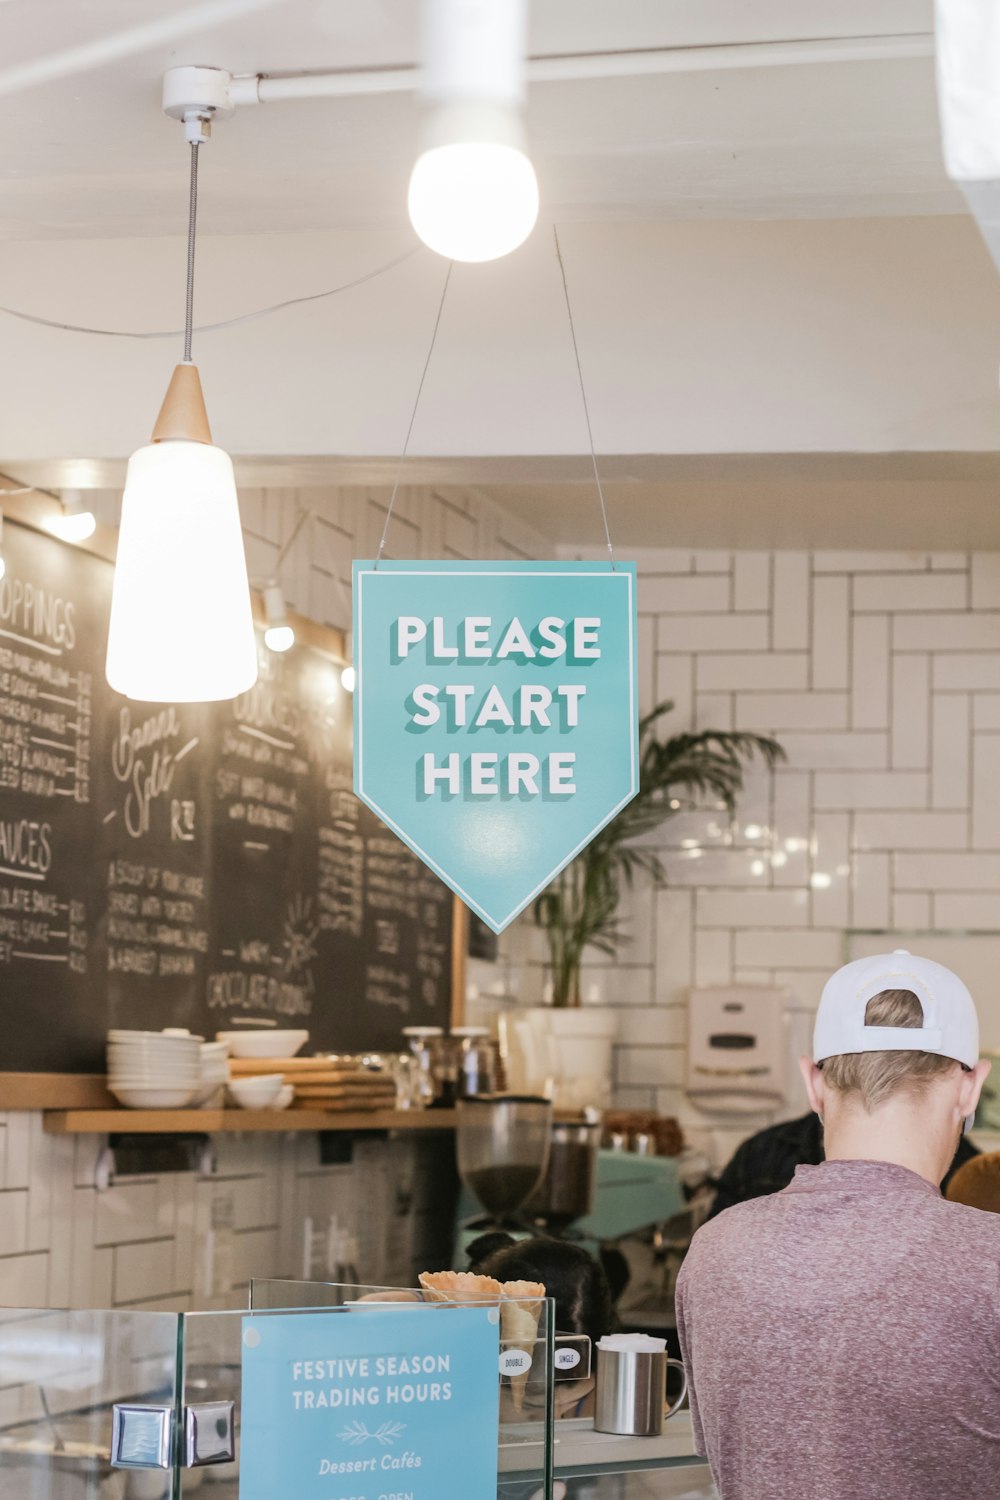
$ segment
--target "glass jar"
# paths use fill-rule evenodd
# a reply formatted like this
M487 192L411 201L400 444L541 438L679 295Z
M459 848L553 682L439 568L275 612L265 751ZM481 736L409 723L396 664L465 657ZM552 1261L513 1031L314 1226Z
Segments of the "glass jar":
M463 1098L490 1095L496 1091L497 1077L497 1052L487 1027L470 1026L452 1029L451 1036L458 1045L458 1095Z
M442 1027L411 1026L403 1029L403 1035L407 1039L414 1062L413 1067L411 1101L414 1108L430 1108L438 1098L437 1064L438 1046L444 1035Z

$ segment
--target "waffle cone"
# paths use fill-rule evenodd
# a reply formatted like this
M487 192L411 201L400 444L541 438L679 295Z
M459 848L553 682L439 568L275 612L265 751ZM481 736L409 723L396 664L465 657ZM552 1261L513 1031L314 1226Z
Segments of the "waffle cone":
M518 1348L533 1357L541 1311L546 1289L543 1284L525 1281L510 1281L502 1285L501 1318L501 1336L506 1348ZM510 1377L511 1396L515 1410L519 1414L523 1409L525 1391L530 1371Z
M501 1284L493 1278L466 1272L445 1271L434 1273L421 1272L418 1279L428 1301L447 1304L466 1303L497 1304L501 1296Z

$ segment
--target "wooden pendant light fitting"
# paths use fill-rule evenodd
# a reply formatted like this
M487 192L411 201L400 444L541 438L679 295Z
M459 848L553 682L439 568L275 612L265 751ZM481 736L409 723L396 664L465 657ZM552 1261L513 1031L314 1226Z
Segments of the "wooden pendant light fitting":
M198 369L194 364L180 363L175 368L153 429L151 441L155 443L172 440L184 440L212 444L212 437L207 416Z

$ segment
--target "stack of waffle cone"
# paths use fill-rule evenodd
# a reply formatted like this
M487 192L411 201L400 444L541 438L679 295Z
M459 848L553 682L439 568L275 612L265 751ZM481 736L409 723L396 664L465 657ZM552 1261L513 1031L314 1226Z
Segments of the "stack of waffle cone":
M433 1273L421 1272L418 1279L428 1301L451 1304L484 1304L496 1305L501 1298L502 1290L500 1283L493 1278L466 1272L445 1271Z
M534 1355L539 1322L546 1289L541 1283L520 1280L502 1283L501 1334L506 1349L516 1348L524 1351L532 1359ZM527 1369L524 1373L511 1376L510 1383L511 1395L515 1411L519 1414L523 1409L525 1390L530 1375Z

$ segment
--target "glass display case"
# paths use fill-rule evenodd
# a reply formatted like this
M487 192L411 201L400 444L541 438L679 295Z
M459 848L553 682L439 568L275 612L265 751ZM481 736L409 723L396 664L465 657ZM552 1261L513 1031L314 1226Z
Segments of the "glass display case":
M182 1500L205 1485L205 1500L287 1500L283 1453L294 1459L301 1445L295 1432L261 1422L261 1394L248 1388L248 1351L283 1331L309 1350L376 1349L386 1314L410 1310L410 1345L423 1348L423 1328L454 1337L468 1324L494 1323L485 1383L492 1391L485 1428L498 1432L495 1456L489 1455L489 1494L500 1500L645 1500L651 1496L701 1498L713 1495L707 1469L693 1454L687 1413L670 1420L661 1439L615 1439L594 1433L592 1421L572 1415L591 1387L591 1348L586 1338L561 1336L552 1325L550 1300L532 1303L528 1323L508 1310L452 1301L437 1309L398 1289L282 1281L256 1281L246 1311L192 1313L13 1310L0 1312L0 1495L8 1500ZM392 1463L393 1430L411 1424L404 1443L414 1443L411 1413L391 1424L353 1412L331 1414L322 1431L342 1441L352 1470ZM378 1477L369 1500L419 1493L419 1487ZM318 1485L321 1500L360 1495L364 1485ZM457 1414L437 1452L476 1426ZM454 1500L467 1500L460 1463L455 1470ZM248 1451L253 1451L252 1480L241 1469ZM244 1415L255 1411L249 1430L253 1443L244 1440ZM448 1490L439 1488L433 1500L446 1500Z

